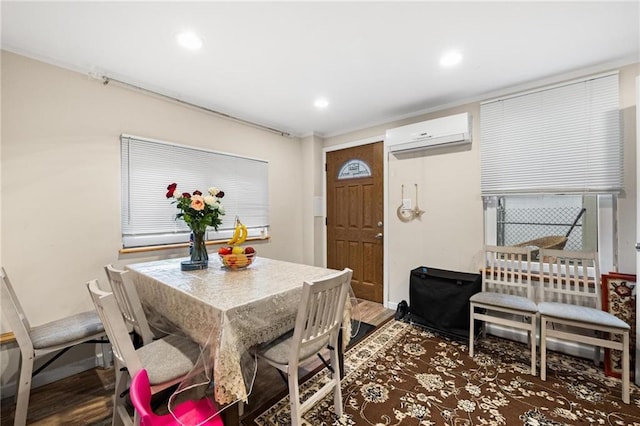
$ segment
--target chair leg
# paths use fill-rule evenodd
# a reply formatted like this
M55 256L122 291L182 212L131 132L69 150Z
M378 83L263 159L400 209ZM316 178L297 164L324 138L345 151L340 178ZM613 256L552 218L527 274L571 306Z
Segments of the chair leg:
M331 350L331 363L335 371L332 376L332 380L334 380L334 412L339 419L343 414L342 404L341 381L341 372L339 362L339 358L337 350Z
M27 354L21 353L20 368L19 378L17 383L16 396L17 394L16 406L14 416L14 426L22 426L26 425L27 414L30 395L34 358L34 354Z
M530 337L531 362L531 374L535 376L536 374L536 358L537 354L536 335L536 316L534 315L530 317L531 327L529 331Z
M547 321L543 315L541 318L540 335L540 376L541 380L546 381L546 343Z
M629 331L622 331L623 348L622 365L623 366L622 377L622 399L625 404L629 404L630 402L629 386L630 378L630 364L629 356L630 358L629 350Z
M114 368L116 376L115 379L115 386L113 408L112 426L128 426L133 424L124 404L124 397L120 396L127 390L128 376L128 372L122 369L121 363L115 362Z
M301 418L300 405L300 400L298 380L298 368L290 368L288 372L288 381L291 412L291 426L298 426L302 424Z
M469 338L469 356L472 357L474 356L474 314L475 308L472 302L470 305L470 317Z
M595 347L594 345L594 352L593 356L594 364L596 367L600 365L601 356L601 352L602 348L601 347L596 345ZM603 333L596 330L595 335L596 337L602 339L603 337Z

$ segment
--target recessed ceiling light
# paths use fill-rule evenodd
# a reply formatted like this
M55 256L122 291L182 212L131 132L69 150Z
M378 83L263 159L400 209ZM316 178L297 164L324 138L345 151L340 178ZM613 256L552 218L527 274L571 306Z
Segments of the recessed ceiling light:
M323 109L329 106L329 101L325 98L319 98L314 102L314 106L319 109Z
M451 67L458 64L462 61L462 54L458 51L449 51L442 56L440 60L440 65L444 67Z
M202 39L194 33L189 31L184 31L186 32L179 33L176 38L178 43L183 47L190 50L197 50L201 48L203 44Z

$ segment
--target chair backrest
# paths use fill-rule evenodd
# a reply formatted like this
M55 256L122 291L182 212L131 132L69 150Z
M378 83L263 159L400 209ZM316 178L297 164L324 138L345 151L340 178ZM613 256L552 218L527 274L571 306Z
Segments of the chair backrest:
M137 292L133 283L129 272L116 269L111 264L105 265L105 271L109 280L111 287L119 308L125 321L142 339L143 346L153 341L154 336L150 328Z
M601 309L600 290L600 275L597 252L582 252L546 249L541 249L539 254L540 264L540 279L541 292L540 296L542 301L564 303Z
M533 288L531 282L531 278L532 274L531 269L531 249L527 247L503 246L492 246L490 245L485 247L484 253L485 263L484 269L482 275L482 290L486 292L491 292L514 295L528 298L533 300Z
M1 304L3 314L15 336L18 344L22 351L29 353L33 353L33 344L30 337L30 332L31 328L28 320L16 295L8 276L3 268L0 268L2 277L1 294Z
M353 271L346 267L344 270L319 280L304 282L302 296L296 319L292 343L291 357L296 357L300 352L301 347L313 344L317 344L319 339L331 340L336 339L343 319L345 303L348 295Z
M97 280L93 280L86 283L96 309L103 324L106 333L112 346L113 354L119 363L121 367L126 367L130 375L132 376L142 369L142 364L130 338L128 330L113 293L104 291L100 288Z
M134 375L132 377L129 393L132 405L140 417L140 426L149 426L153 424L153 419L158 416L152 411L151 402L152 394L147 370L143 368Z

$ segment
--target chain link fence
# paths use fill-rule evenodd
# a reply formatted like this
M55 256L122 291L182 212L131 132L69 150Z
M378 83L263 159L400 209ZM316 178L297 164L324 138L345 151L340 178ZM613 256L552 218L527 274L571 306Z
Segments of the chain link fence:
M509 246L548 236L566 236L576 219L580 215L582 207L530 208L506 208L502 205L498 208L497 237L498 245ZM584 216L581 216L571 231L567 242L564 250L583 251L583 240L582 223Z

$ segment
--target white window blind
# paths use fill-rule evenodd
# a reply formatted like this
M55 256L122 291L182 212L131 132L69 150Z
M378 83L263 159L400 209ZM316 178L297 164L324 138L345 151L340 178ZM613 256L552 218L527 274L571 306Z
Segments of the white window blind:
M121 210L123 247L131 247L164 244L189 241L190 230L183 221L174 219L178 210L171 200L166 198L167 186L175 182L179 192L193 193L196 189L206 194L208 188L215 186L226 193L221 201L226 213L222 218L223 222L216 233L211 227L207 233L207 239L224 239L231 235L236 214L249 229L249 236L265 235L268 227L268 165L266 161L236 156L126 135L121 135L122 181L122 203Z
M622 189L623 183L621 127L618 94L618 73L612 73L531 92L524 93L483 103L480 110L481 144L481 187L483 195L541 193L562 193L617 192Z

